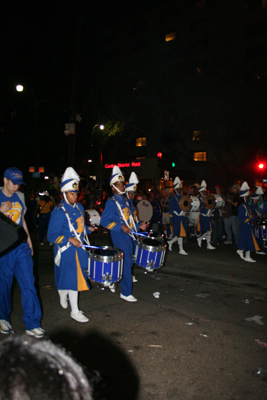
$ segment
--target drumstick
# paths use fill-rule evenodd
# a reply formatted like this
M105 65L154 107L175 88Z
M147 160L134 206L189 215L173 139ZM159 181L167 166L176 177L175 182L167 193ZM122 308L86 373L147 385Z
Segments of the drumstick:
M129 232L140 236L142 236L147 237L146 233L147 233L149 232L139 233L136 232L133 231Z
M84 247L98 249L102 248L103 247L99 247L90 245L82 245L82 247Z

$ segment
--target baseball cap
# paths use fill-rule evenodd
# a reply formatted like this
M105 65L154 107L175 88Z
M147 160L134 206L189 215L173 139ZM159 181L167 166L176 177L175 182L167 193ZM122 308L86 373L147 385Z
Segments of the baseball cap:
M14 185L22 185L20 184L26 185L23 181L23 174L20 170L15 167L11 167L7 169L6 169L4 173L4 177L10 180L11 180Z

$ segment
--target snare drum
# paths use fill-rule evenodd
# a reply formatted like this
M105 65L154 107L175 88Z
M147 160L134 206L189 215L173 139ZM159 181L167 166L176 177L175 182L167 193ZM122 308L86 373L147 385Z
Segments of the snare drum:
M190 197L191 201L191 207L190 212L196 212L198 211L200 206L200 202L199 198L195 196L192 196Z
M149 222L151 219L153 215L153 208L151 203L147 200L145 200L143 199L138 202L136 206L138 219L143 222Z
M215 209L217 209L223 207L225 204L225 202L222 197L219 194L215 194L213 195L215 199Z
M108 246L97 249L92 249L89 255L88 274L90 280L101 283L104 287L108 287L109 285L119 281L122 279L123 261L123 253L120 249Z
M256 225L255 228L255 235L257 239L263 241L263 242L267 242L267 223L266 221L262 221L261 223Z
M98 227L100 224L100 218L101 220L99 213L94 209L89 209L91 210L86 210L87 215L88 213L89 219L89 224L92 225L96 225Z
M152 271L159 268L163 266L166 250L166 245L162 239L158 238L153 238L150 237L146 238L140 238L137 244L135 254L135 260L136 264L144 268L149 271Z

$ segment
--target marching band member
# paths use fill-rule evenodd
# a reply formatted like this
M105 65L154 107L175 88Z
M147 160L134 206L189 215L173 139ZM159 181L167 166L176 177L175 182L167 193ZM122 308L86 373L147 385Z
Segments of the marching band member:
M246 181L244 181L240 189L239 196L244 198L244 203L238 206L238 218L240 222L240 234L238 243L237 248L237 252L240 257L245 261L250 262L257 262L254 260L250 257L250 251L260 251L260 250L254 235L254 228L253 226L254 220L251 209L248 204L250 198L249 193L249 187ZM245 252L245 257L243 253L243 252Z
M123 271L121 283L121 289L120 298L129 302L136 302L137 300L132 294L132 273L133 259L132 257L134 248L132 238L130 235L133 228L133 222L130 216L131 216L129 205L124 196L125 192L125 180L118 166L114 166L110 180L110 186L112 187L113 195L107 202L101 218L101 225L106 229L110 230L112 242L114 246L122 250L124 253ZM140 225L140 229L145 229L146 225L144 223ZM115 288L111 288L111 292L115 292Z
M207 208L206 205L205 201L205 197L207 193L206 189L207 185L204 179L201 183L199 190L200 210L200 212L198 222L198 231L202 233L202 235L197 238L197 241L200 248L203 241L201 240L206 239L207 243L207 249L212 250L216 248L211 245L212 220L211 216L212 210Z
M54 244L54 255L55 281L58 291L60 299L60 304L65 310L68 306L68 299L71 307L70 317L80 323L85 323L90 321L78 307L78 292L90 290L88 285L86 271L88 268L88 254L82 246L85 243L90 244L86 236L96 229L91 226L85 226L85 212L83 206L77 202L78 199L79 185L80 178L73 168L69 167L65 171L62 177L60 187L63 194L63 200L52 212L47 235L48 240Z
M169 207L170 223L170 227L173 237L172 239L168 241L168 246L170 251L172 251L172 247L173 243L178 242L179 250L179 254L184 255L188 255L183 248L183 238L186 237L187 229L187 223L186 212L181 209L180 205L180 201L183 195L182 190L182 184L179 178L180 177L176 177L173 183L174 191L175 189L175 194L170 198Z
M138 233L139 228L141 224L138 219L136 209L134 204L134 200L137 192L137 185L139 182L137 175L133 171L130 176L128 184L127 183L125 187L126 197L129 207L131 215L130 217L132 220L133 228L131 229ZM132 276L132 280L134 283L138 281L137 280L133 274ZM132 254L135 254L136 242L136 240L134 240L134 253ZM146 224L146 228L147 226L149 224Z

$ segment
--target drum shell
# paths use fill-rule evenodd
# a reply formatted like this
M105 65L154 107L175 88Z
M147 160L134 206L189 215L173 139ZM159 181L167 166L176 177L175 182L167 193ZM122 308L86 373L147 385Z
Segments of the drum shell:
M260 223L262 224L257 224L255 227L255 237L259 240L264 241L262 242L267 242L267 222L265 221L264 223L264 221Z
M223 207L225 204L225 202L222 197L219 194L215 194L213 195L215 199L215 209L217 209Z
M200 206L200 202L199 198L195 196L192 196L190 197L191 201L191 205L190 212L197 212L199 210Z
M166 244L164 244L163 240L159 238L140 238L137 244L135 254L135 260L136 264L150 271L163 267L165 257L166 249Z
M123 261L123 253L120 249L109 246L105 246L105 247L97 249L93 249L89 252L88 273L89 279L99 283L106 287L121 280L122 279Z

